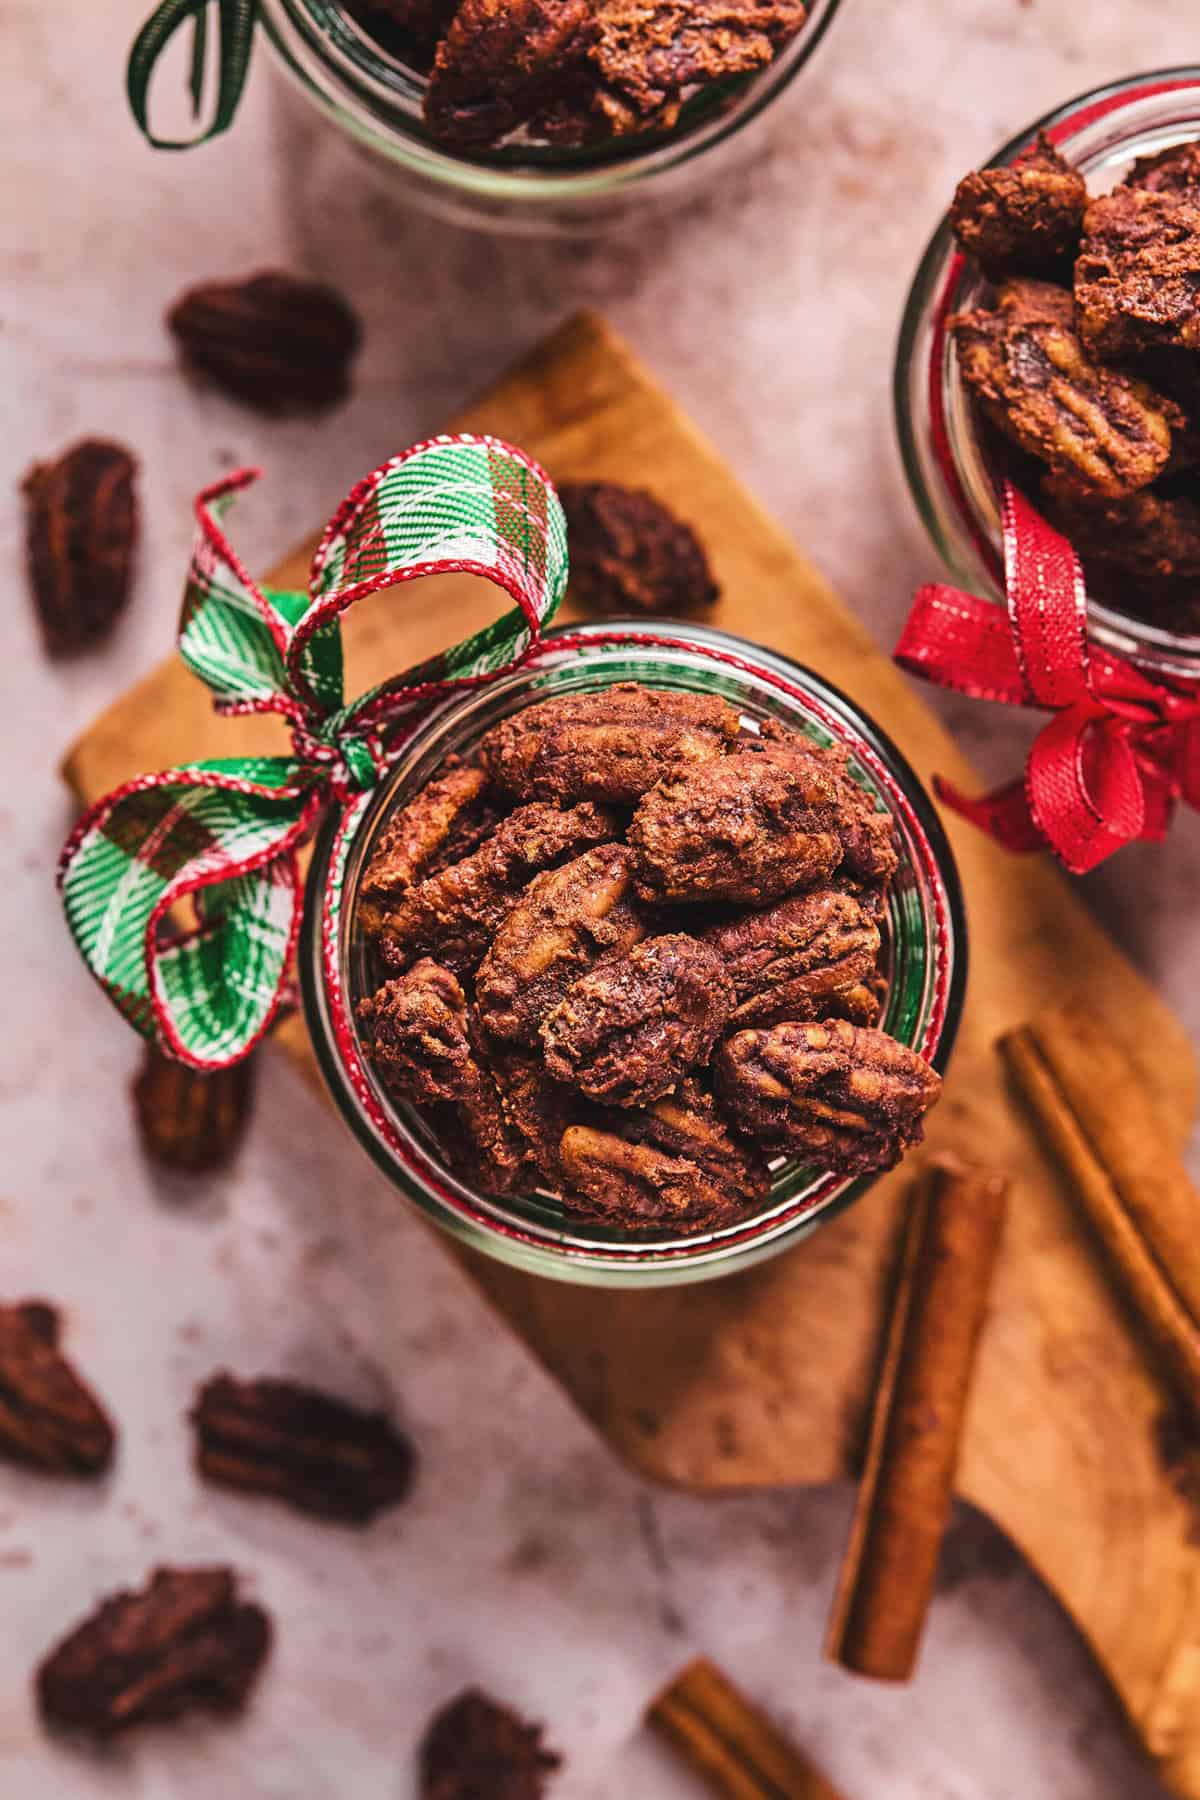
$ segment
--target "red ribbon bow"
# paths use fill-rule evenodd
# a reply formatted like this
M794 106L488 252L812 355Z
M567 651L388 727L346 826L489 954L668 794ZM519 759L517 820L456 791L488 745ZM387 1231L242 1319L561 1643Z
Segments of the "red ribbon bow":
M1035 706L1054 715L1034 740L1022 778L974 799L937 776L934 786L940 800L1012 851L1052 850L1072 873L1084 874L1121 847L1138 839L1162 840L1178 799L1200 809L1200 690L1156 683L1130 662L1088 642L1083 570L1069 542L1009 482L1004 490L1003 523L1007 608L938 583L919 589L895 654L901 666L950 690L1011 705Z

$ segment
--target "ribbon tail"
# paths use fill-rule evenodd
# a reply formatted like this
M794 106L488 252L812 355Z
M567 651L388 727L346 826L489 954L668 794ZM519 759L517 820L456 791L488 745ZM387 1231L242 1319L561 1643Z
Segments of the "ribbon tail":
M296 850L313 827L322 803L322 791L299 765L284 757L203 764L138 779L100 801L81 821L64 852L59 878L68 925L89 969L130 1023L167 1053L201 1071L224 1067L243 1058L269 1028L284 998L301 916L302 886Z
M1047 838L1032 817L1024 779L1019 779L976 797L968 796L943 777L935 776L933 784L938 800L1010 852L1025 854L1044 851L1048 846Z

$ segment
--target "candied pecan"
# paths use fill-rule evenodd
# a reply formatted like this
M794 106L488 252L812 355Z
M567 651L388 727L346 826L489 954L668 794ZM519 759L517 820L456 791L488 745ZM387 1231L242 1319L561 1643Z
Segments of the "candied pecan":
M787 899L766 910L746 913L703 932L703 939L717 952L733 983L738 1004L729 1022L733 1028L826 1017L846 1003L859 1013L865 1004L857 991L874 976L881 946L879 928L855 896L829 886ZM877 1005L869 996L872 1015L861 1022L872 1023Z
M480 756L496 785L519 799L632 803L667 773L713 762L736 740L740 727L737 712L721 698L675 691L650 689L636 683L620 683L600 693L569 694L526 709L495 726L480 743Z
M764 906L794 891L824 882L845 857L840 828L846 781L839 760L817 750L805 755L746 750L705 768L666 777L640 801L627 837L639 858L638 887L644 898L673 902L722 901Z
M565 1179L564 1206L579 1218L622 1230L685 1233L721 1229L734 1224L765 1203L770 1191L770 1171L748 1146L738 1144L716 1112L710 1097L690 1079L674 1094L664 1096L647 1110L610 1114L597 1125L572 1125L563 1135L559 1154Z
M536 1046L541 1022L574 980L597 962L625 952L646 935L647 924L632 898L633 854L624 844L601 845L571 862L537 876L501 924L476 976L476 1004L482 1025L495 1040Z
M406 974L386 982L373 997L359 1002L355 1013L373 1070L393 1098L429 1109L430 1121L447 1155L468 1177L491 1191L508 1191L518 1174L520 1158L510 1139L495 1084L474 1040L473 1023L461 985L450 971L427 958L417 962Z
M561 1766L562 1757L543 1746L543 1727L526 1722L480 1690L466 1690L435 1715L427 1729L419 1749L421 1800L543 1800L547 1779Z
M362 339L358 318L334 289L273 270L239 282L202 284L186 291L173 305L166 319L186 366L238 400L269 415L321 411L343 400L349 391L349 367Z
M196 1434L196 1462L199 1473L215 1483L274 1497L301 1511L337 1521L366 1525L380 1512L401 1502L410 1490L416 1458L411 1445L381 1412L368 1413L340 1399L286 1380L262 1378L244 1381L222 1371L209 1379L198 1392L190 1418Z
M719 1091L733 1123L766 1150L787 1152L835 1172L856 1174L891 1168L923 1134L922 1118L941 1093L941 1078L919 1055L881 1031L835 1018L812 1023L792 1022L738 1032L721 1045L713 1062Z
M675 615L712 606L720 595L697 533L650 493L609 482L561 483L559 491L567 522L570 553L570 594L587 610L601 614L640 613Z
M588 53L600 84L597 105L615 130L624 130L629 114L642 124L668 122L687 90L751 73L769 64L783 45L799 31L807 16L803 0L603 0L598 10L595 42Z
M419 954L429 954L459 975L467 974L478 965L500 925L535 875L616 836L616 825L610 814L589 802L565 811L551 805L537 803L521 807L502 822L476 852L424 879L397 900L377 928L375 942L385 965L401 970Z
M1194 197L1200 194L1200 140L1189 140L1158 153L1136 159L1121 185L1135 189Z
M803 778L813 771L833 781L836 790L837 832L843 852L838 874L843 883L848 879L877 892L887 886L898 865L895 830L890 814L878 807L869 793L850 775L848 751L839 746L819 747L797 732L777 731L763 734L762 740L751 748L759 754L794 767Z
M59 1316L55 1309L42 1301L0 1306L0 1456L56 1474L88 1477L105 1472L111 1464L115 1442L114 1428L100 1405L59 1350Z
M1084 236L1075 269L1075 296L1079 335L1093 356L1125 360L1154 347L1169 346L1194 351L1200 348L1200 205L1196 196L1124 186L1092 202L1085 217Z
M1116 497L1150 484L1164 469L1172 450L1172 429L1186 423L1180 409L1141 380L1098 364L1089 356L1075 328L1071 294L1050 284L1020 279L1000 288L997 309L957 315L951 322L963 379L996 427L1022 449L1085 492Z
M1070 277L1070 266L1078 248L1088 197L1084 178L1070 167L1044 132L1039 134L1034 150L1014 165L969 173L959 184L950 212L957 242L995 279L1015 274Z
M53 657L86 648L108 632L127 603L140 529L134 486L137 463L123 445L99 439L84 439L50 462L33 464L24 479L28 568L36 610L46 650Z
M486 778L479 768L456 766L435 777L404 806L390 816L378 838L357 890L358 921L369 934L378 931L385 923L389 907L429 872L431 864L453 838L460 852L449 860L460 860L479 846L470 836L471 821L480 817L480 802L486 788Z
M554 1078L576 1086L592 1099L624 1107L646 1105L668 1092L690 1068L706 1061L734 1006L734 989L717 953L694 937L677 932L645 940L621 957L605 960L575 981L540 1026L548 1070Z
M1167 495L1150 488L1123 499L1103 501L1082 498L1068 488L1046 482L1041 491L1048 517L1071 541L1090 579L1094 570L1124 577L1128 601L1135 606L1144 587L1181 578L1194 584L1200 583L1200 504L1188 494Z
M48 1723L107 1737L144 1722L172 1719L193 1708L228 1714L243 1708L271 1645L271 1624L263 1609L238 1597L234 1573L226 1568L158 1569L142 1592L123 1591L109 1598L53 1650L37 1670L36 1685L40 1711Z
M142 1147L154 1161L166 1167L191 1174L210 1173L228 1165L239 1147L251 1109L254 1085L253 1059L209 1073L194 1070L147 1044L141 1069L131 1088Z
M465 147L494 145L531 120L581 68L594 30L590 0L462 0L437 51L424 100L425 118L432 136L448 145Z
M557 1190L563 1183L559 1152L564 1133L570 1125L586 1121L592 1110L576 1091L549 1077L542 1056L506 1047L493 1056L491 1066L510 1133L522 1148L526 1165L540 1182Z

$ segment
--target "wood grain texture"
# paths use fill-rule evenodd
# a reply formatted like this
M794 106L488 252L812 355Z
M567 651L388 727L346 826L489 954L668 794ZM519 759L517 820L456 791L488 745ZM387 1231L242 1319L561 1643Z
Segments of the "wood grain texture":
M1006 1093L994 1039L1070 991L1086 991L1155 1091L1171 1141L1182 1144L1193 1119L1196 1073L1187 1037L1159 998L1117 950L1048 860L1013 859L950 819L970 916L972 973L963 1025L942 1104L933 1115L927 1149L985 1158L1014 1177L1009 1221L967 1424L958 1489L1004 1529L1075 1617L1173 1792L1200 1800L1200 1522L1158 1464L1154 1427L1165 1400L1031 1129ZM756 1270L702 1286L639 1295L571 1289L471 1258L475 1279L619 1452L650 1477L706 1491L822 1481L849 1474L860 1447L909 1164L809 1242ZM524 445L558 477L641 481L702 527L724 593L713 622L814 666L878 718L926 780L936 769L972 787L974 775L911 683L877 649L835 595L603 322L587 314L569 323L453 425L496 432ZM277 743L272 722L216 719L204 690L173 661L116 704L68 754L63 772L82 800L145 768ZM402 607L383 594L355 610L346 627L350 693L492 617L497 598L475 581L441 579L405 590ZM308 545L272 574L280 585L304 585ZM286 1030L286 1046L311 1069L301 1027ZM897 629L907 599L896 594Z

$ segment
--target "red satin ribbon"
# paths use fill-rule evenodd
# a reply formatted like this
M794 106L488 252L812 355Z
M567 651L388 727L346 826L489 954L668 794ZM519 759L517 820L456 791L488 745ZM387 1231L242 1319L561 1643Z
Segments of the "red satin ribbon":
M1088 642L1083 573L1069 541L1051 527L1012 484L1006 484L1003 507L1007 608L937 583L919 589L895 654L902 667L953 691L1006 704L1037 707L1053 714L1031 747L1023 777L980 797L970 798L939 776L934 788L942 801L1012 851L1052 850L1072 873L1084 874L1130 841L1163 838L1178 800L1200 809L1200 689L1159 684L1130 662Z

